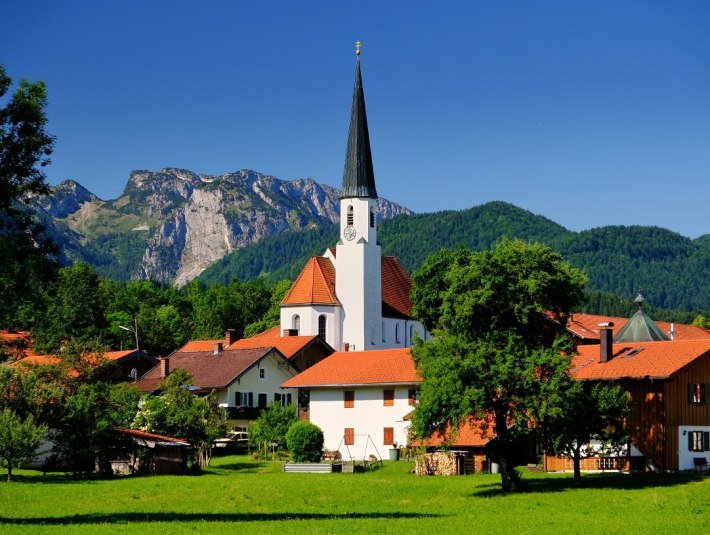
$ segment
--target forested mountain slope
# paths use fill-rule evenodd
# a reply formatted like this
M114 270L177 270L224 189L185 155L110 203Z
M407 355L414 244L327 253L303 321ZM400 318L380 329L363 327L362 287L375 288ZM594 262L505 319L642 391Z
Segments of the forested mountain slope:
M484 249L504 237L543 242L561 252L572 264L586 272L590 280L587 288L633 298L640 290L651 304L663 308L691 311L698 309L710 310L710 236L704 235L695 241L663 228L634 226L610 226L578 232L572 232L546 218L503 202L491 202L468 210L398 216L381 224L378 232L383 254L396 255L409 273L419 267L427 256L443 247L452 248L460 245L477 250ZM224 258L206 270L200 278L202 282L225 282L234 277L248 280L262 275L270 280L295 277L309 256L323 253L326 247L336 245L338 225L328 225L303 231L275 234Z

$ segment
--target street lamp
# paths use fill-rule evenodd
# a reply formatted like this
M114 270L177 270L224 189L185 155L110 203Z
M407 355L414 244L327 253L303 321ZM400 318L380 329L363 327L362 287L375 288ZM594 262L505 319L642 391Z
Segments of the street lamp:
M119 328L126 331L131 332L135 335L136 349L137 350L139 350L139 337L138 332L137 317L138 316L134 317L134 328L130 328L125 326L119 325Z

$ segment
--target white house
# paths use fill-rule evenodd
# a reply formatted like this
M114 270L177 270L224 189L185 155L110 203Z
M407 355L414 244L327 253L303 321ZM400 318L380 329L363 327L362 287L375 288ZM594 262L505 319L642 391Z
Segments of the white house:
M386 457L386 451L395 444L406 445L409 422L405 418L414 408L420 379L408 348L380 350L337 352L281 385L284 388L306 388L310 390L310 420L324 431L324 448L331 450L339 450L344 459L364 460L370 456Z
M395 257L383 257L377 239L378 207L359 60L356 69L354 93L340 202L340 239L334 248L330 248L321 256L311 258L281 303L280 325L282 335L317 335L337 350L365 351L373 349L410 347L416 337L424 338L428 336L421 323L411 318L411 281Z
M285 405L297 402L297 390L292 388L282 388L280 384L298 374L298 369L275 347L258 347L249 349L233 348L224 348L219 343L212 351L180 349L164 359L160 359L160 363L144 375L136 384L139 390L147 392L155 391L160 383L174 370L183 369L192 375L194 385L193 389L196 394L208 393L215 389L220 406L225 407L234 425L245 425L258 416L259 411L275 401Z

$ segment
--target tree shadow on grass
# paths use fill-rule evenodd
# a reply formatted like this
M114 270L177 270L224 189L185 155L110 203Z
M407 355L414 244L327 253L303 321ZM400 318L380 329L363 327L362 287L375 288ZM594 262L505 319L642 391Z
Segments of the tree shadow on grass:
M127 513L92 513L63 516L23 518L13 518L0 516L0 526L4 524L21 525L41 525L45 526L60 525L115 524L157 522L246 522L269 521L302 520L339 520L362 519L401 519L434 518L442 516L437 514L393 512L389 513L344 513L340 514L320 513L189 513L167 512L137 513L129 512Z
M576 485L573 477L547 477L523 479L522 493L538 493L561 492L588 489L605 489L636 490L655 487L670 487L705 480L708 476L698 473L681 473L651 474L637 473L627 474L616 473L608 474L586 474L582 476L580 484ZM500 484L489 483L484 485L480 485L471 495L477 497L487 497L502 496Z

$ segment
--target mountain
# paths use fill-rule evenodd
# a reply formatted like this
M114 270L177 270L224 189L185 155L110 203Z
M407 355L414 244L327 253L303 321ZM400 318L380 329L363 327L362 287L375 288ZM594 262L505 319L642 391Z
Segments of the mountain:
M454 248L460 245L476 250L488 248L505 236L547 244L562 253L570 263L586 272L589 279L588 289L633 298L640 290L652 305L681 311L710 310L710 235L693 240L663 228L634 226L611 226L576 232L570 231L548 219L503 202L492 202L466 210L398 216L379 225L378 234L383 253L397 256L405 269L410 273L417 269L428 255L444 247ZM319 254L337 242L338 227L334 224L287 235L276 234L243 249L236 255L228 255L207 269L200 277L201 282L226 282L232 278L249 279L264 275L270 280L296 277L309 255Z
M31 204L62 250L62 261L84 260L93 265L102 275L119 280L143 278L181 286L197 276L207 267L224 256L274 234L333 223L339 219L338 190L309 179L285 181L250 170L243 170L218 176L202 175L187 170L167 168L157 172L141 170L132 172L122 195L114 200L103 201L75 182L66 180L53 189L52 194L31 198ZM378 199L378 206L381 219L409 213L407 209L384 199Z

